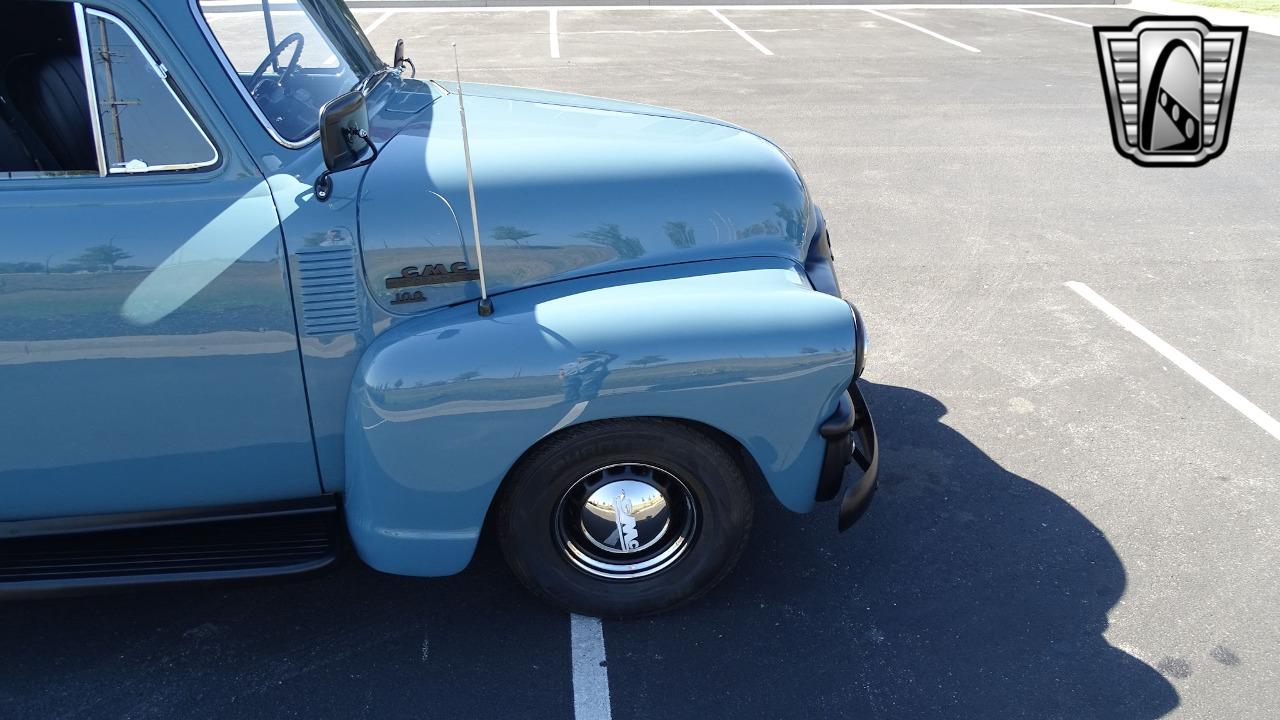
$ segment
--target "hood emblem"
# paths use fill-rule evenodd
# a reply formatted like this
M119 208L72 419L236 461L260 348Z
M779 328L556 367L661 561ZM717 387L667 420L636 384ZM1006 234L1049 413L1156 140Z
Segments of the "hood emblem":
M403 267L399 275L386 278L385 283L386 288L390 290L430 285L445 284L479 280L479 271L470 268L467 262L455 262L448 266L441 264L427 264L420 267L416 266Z

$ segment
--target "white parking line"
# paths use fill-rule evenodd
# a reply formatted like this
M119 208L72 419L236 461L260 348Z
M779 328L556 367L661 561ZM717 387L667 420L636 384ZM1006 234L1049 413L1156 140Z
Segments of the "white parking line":
M383 24L399 11L388 11L381 16L367 27L364 32L367 34L371 33L376 29Z
M603 11L634 10L650 11L661 10L688 11L698 5L661 3L622 5L558 5L553 3L533 5L425 6L420 5L427 0L352 0L350 4L353 10L377 9L381 6L396 7L405 12L535 12L550 9ZM902 9L975 10L1020 7L1020 3L890 3L850 4L714 4L720 10L861 10L866 8L885 9ZM1127 9L1121 5L1102 5L1095 3L1063 3L1037 4L1037 8ZM200 0L201 7L216 6L255 6L257 0ZM256 9L236 12L261 15L261 11Z
M1046 13L1031 10L1026 8L1018 7L1012 7L1008 9L1027 14L1058 21L1079 26L1092 28L1091 24L1070 19Z
M570 614L571 629L572 680L574 697L574 720L611 720L611 707L602 622L596 618Z
M366 36L399 11L388 11L381 16L368 26L363 29ZM327 66L337 61L337 55L331 54L322 62L322 66Z
M1170 345L1103 298L1083 283L1071 281L1064 284L1096 307L1118 324L1147 344L1276 439L1280 441L1280 422L1275 419L1178 350Z
M567 35L662 35L685 34L720 34L731 31L718 27L716 28L673 29L624 30L622 29L567 31L560 33ZM806 32L800 28L775 28L767 29L755 28L750 32L757 33Z
M696 6L664 4L606 5L557 5L553 4L508 6L502 5L480 6L412 6L405 3L420 3L424 0L380 0L372 4L355 3L350 5L353 11L372 11L394 7L396 12L419 13L543 12L551 9L605 11L687 11ZM944 4L936 3L877 3L864 5L846 4L747 5L719 4L714 6L722 10L767 11L816 10L820 11L880 9L889 10L975 10L1010 9L1021 5L1005 3ZM221 7L253 7L259 4L253 0L201 0L200 8L222 15L261 16L261 9L233 10L217 10ZM1045 9L1065 8L1133 10L1133 5L1111 5L1064 3L1060 4L1038 4L1034 7ZM291 15L302 14L302 10L276 10L272 14ZM1156 0L1138 0L1138 2L1153 2Z
M749 35L739 27L714 8L706 8L710 13L752 45L763 54L771 57L774 53Z
M550 57L555 58L560 58L560 52L558 36L558 26L557 15L558 11L552 8L549 12Z
M935 32L901 19L886 14L877 10L868 8L863 8L866 12L902 25L939 39L973 53L980 53L981 51L974 47L947 37Z

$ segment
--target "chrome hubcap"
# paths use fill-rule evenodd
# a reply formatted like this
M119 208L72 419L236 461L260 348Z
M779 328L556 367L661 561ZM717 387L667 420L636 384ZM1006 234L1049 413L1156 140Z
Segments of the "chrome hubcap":
M571 564L590 575L611 579L625 580L648 576L670 567L681 558L693 540L697 527L697 509L693 495L675 475L654 466L638 463L627 463L603 467L579 479L562 496L555 514L555 534L557 543Z

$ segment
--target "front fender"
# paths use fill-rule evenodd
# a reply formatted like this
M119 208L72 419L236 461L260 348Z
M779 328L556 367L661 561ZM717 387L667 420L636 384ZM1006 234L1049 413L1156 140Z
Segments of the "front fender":
M384 333L368 349L353 379L347 434L347 518L354 544L363 560L381 571L415 575L440 575L460 571L469 561L489 506L504 477L531 446L564 427L605 418L655 416L697 421L724 431L750 451L782 505L799 512L811 509L825 443L816 429L832 412L853 375L853 326L848 304L813 289L791 260L757 258L697 263L597 276L525 289L495 297L495 314L481 318L471 303L405 321Z

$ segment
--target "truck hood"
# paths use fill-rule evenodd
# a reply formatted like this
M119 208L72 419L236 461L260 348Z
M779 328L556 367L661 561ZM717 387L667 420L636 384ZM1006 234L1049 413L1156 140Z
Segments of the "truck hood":
M625 269L728 257L775 256L802 260L813 216L805 186L788 157L769 141L729 123L658 107L544 91L466 84L463 88L486 280L490 294L566 278ZM382 145L379 158L368 170L360 190L360 240L367 279L376 299L392 312L415 312L477 298L479 291L456 86L438 84L445 91L427 107L415 111L398 133Z
M462 88L466 97L474 96L577 108L612 111L640 115L705 122L739 130L743 128L723 120L669 108L598 97L531 88L488 84L463 83ZM450 93L456 92L457 83L435 82L436 86Z

